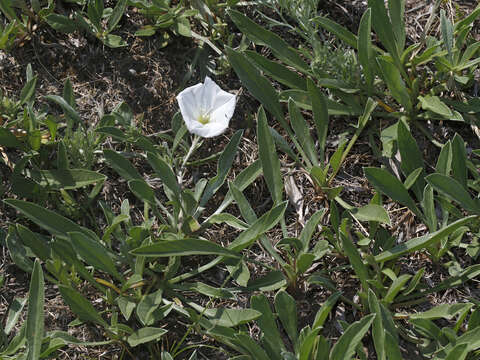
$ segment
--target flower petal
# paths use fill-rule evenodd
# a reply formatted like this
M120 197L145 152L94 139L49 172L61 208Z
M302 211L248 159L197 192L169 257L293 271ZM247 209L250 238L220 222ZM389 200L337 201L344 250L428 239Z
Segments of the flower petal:
M191 125L194 125L190 128L187 127L191 133L207 138L217 136L221 134L227 129L228 125L229 124L223 124L219 122L211 122L204 125L198 122Z
M176 98L178 103L183 117L185 122L194 121L197 119L200 114L200 109L199 105L203 84L197 84L188 88L187 88L180 92Z
M228 127L229 122L233 115L235 108L236 102L236 98L233 94L227 102L222 105L214 110L212 114L211 113L210 121L214 123L218 123L222 124L226 127Z

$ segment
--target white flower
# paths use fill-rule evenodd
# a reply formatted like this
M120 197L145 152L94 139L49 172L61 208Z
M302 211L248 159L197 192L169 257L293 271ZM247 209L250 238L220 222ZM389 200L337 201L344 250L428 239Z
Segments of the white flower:
M206 138L220 135L225 131L234 112L236 101L236 96L223 90L213 81L207 76L204 83L200 83L185 89L177 95L177 99L184 121L189 132Z

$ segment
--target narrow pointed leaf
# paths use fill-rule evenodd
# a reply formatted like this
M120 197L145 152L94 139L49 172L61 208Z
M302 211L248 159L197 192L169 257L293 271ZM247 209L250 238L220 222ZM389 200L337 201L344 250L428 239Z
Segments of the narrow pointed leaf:
M295 50L288 45L281 37L257 24L241 13L235 10L230 10L228 13L233 21L241 31L245 35L258 45L267 45L279 59L296 68L297 70L308 73L310 71L309 67Z
M283 185L282 176L280 170L280 163L277 152L276 153L274 142L268 127L266 115L262 107L260 107L257 116L257 135L259 151L259 155L262 165L264 177L275 205L278 205L282 200Z
M356 347L360 344L361 340L368 330L376 315L377 314L371 314L366 316L360 320L350 325L339 339L332 349L330 356L330 360L348 360L352 359L355 352Z
M433 233L412 239L402 244L396 246L388 250L383 252L375 257L375 262L382 262L394 259L411 252L425 248L439 241L443 238L451 234L457 229L462 226L479 217L472 215L456 221L441 229Z
M63 285L59 285L59 290L62 296L65 301L69 306L72 312L76 314L82 320L86 321L90 321L100 325L105 328L109 326L108 325L99 314L89 301L83 297L80 293L70 287Z
M297 310L296 305L294 298L284 291L282 290L276 294L275 299L275 308L277 313L284 328L290 339L295 346L297 342L298 336Z
M36 204L30 202L12 199L8 199L3 202L15 208L32 221L54 235L65 238L68 238L67 232L78 231L92 238L96 238L96 235L90 230L80 226L68 219L54 212Z
M266 109L278 120L286 130L288 127L284 118L283 112L280 105L277 92L272 85L270 81L266 79L254 65L247 59L245 55L226 46L226 51L227 57L234 70L242 82L252 95L263 104Z
M405 187L397 178L384 169L369 167L371 168L364 168L365 175L371 184L378 190L389 197L407 207L414 212L417 216L421 216L418 208Z
M233 251L206 240L196 239L183 239L179 240L166 240L157 242L157 243L140 247L131 251L132 255L154 257L186 256L193 255L216 255L236 258L240 255Z
M217 191L224 183L227 176L232 166L234 158L237 152L238 146L242 136L243 132L242 130L238 130L234 135L220 156L217 166L217 175L209 180L207 185L204 191L201 199L199 205L202 208L207 202Z
M327 104L324 96L321 92L309 78L307 81L308 94L310 98L313 115L313 118L317 134L318 145L319 149L319 158L322 163L326 160L324 155L329 122L329 117Z
M26 329L27 343L27 360L36 360L40 358L41 348L44 335L44 291L45 293L43 272L39 260L35 260L34 266L30 284L28 300L27 323Z

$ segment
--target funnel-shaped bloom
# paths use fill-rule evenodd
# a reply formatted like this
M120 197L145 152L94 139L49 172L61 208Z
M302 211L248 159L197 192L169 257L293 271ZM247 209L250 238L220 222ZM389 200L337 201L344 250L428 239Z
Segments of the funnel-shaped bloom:
M177 95L177 99L181 112L187 128L191 133L207 138L217 136L225 131L234 112L236 101L236 96L223 90L213 81L207 76L204 83L200 83L185 89Z

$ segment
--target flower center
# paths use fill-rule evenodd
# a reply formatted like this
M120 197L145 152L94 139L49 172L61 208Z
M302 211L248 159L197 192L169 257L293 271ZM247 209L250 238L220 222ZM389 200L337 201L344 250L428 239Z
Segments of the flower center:
M204 125L205 125L210 122L210 116L207 112L207 114L202 114L198 117L197 121Z

